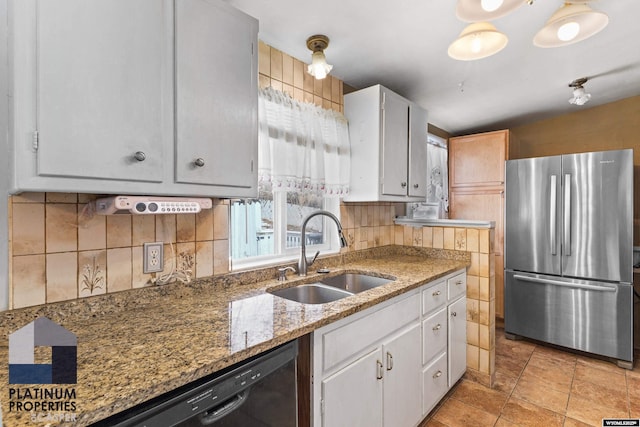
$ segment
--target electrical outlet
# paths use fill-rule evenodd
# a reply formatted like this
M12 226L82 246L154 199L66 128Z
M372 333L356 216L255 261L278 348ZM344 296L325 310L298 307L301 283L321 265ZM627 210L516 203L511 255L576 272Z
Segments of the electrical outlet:
M155 242L151 243L144 243L143 248L143 273L149 273L160 272L164 270L163 242Z

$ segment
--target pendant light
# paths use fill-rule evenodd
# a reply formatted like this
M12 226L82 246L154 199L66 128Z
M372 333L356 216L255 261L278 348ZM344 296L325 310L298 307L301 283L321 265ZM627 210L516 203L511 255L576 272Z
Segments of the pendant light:
M573 97L568 100L569 104L579 105L579 106L583 105L589 101L592 94L586 93L585 89L583 85L588 81L588 78L584 78L576 79L569 84L569 87L573 88Z
M317 79L324 79L332 69L332 65L330 65L326 62L326 58L323 51L328 47L329 39L326 35L313 35L307 39L306 45L312 52L312 60L310 65L308 65L308 73L315 77Z
M546 24L535 36L533 40L534 45L540 47L544 48L566 46L586 39L596 34L606 27L608 23L608 17L606 14L592 10L588 5L571 3L567 2L553 14Z
M458 0L456 7L456 14L459 19L466 22L473 22L490 21L508 14L529 1L525 0Z
M461 32L459 36L448 48L448 55L454 59L461 60L474 60L484 58L492 55L500 51L507 45L508 41L507 36L499 31L491 24L487 22L477 22L469 25Z

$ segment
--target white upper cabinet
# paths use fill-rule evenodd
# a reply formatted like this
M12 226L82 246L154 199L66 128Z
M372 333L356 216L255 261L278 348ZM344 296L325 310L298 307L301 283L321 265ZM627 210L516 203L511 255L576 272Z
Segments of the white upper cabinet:
M258 177L253 164L257 158L257 21L218 0L137 0L133 2L126 0L13 0L10 9L11 120L13 191L58 191L100 193L195 195L227 197L254 196Z
M345 114L348 119L351 144L351 170L350 193L344 201L424 201L426 197L426 170L427 112L419 106L382 86L378 85L347 94L344 98Z
M246 106L257 105L256 36L256 22L247 19L246 15L218 1L182 0L176 2L176 99L177 107L176 122L177 148L176 177L178 182L250 188L256 185L257 175L252 172L257 169L257 126L247 126L252 123L257 123L257 109Z

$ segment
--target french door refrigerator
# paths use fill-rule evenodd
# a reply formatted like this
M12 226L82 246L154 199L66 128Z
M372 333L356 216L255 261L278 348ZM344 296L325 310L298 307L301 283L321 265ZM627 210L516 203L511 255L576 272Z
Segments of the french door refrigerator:
M633 360L633 150L628 149L506 161L505 220L505 330L507 335L522 336L570 348L617 359L619 366L631 368Z

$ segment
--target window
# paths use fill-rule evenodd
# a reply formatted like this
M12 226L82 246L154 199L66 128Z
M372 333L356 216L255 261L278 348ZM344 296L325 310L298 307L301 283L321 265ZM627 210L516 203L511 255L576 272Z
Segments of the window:
M268 88L260 91L259 102L259 198L252 200L236 200L231 205L231 256L234 269L295 259L299 255L301 243L302 222L311 213L318 210L326 210L339 217L339 196L346 194L348 189L350 155L347 122L342 114L313 105L298 102L281 92ZM306 227L305 238L309 255L319 250L325 253L339 251L337 229L331 220L324 216L317 216L310 219Z

